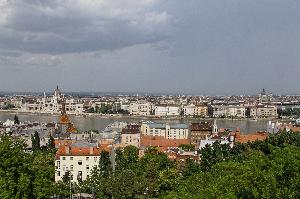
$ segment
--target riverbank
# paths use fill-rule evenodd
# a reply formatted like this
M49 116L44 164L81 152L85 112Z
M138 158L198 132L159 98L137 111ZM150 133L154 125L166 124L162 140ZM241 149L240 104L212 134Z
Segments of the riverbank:
M160 117L152 115L144 116L129 115L115 114L108 114L88 113L83 113L81 114L67 114L73 117L82 117L84 118L89 117L93 117L109 119L109 118L116 119L130 119L151 120L189 120L193 121L193 120L197 121L202 120L206 121L205 120L209 121L214 119L228 121L254 121L252 122L259 121L268 121L276 118L255 118L257 119L249 118L223 118L203 117L199 117L179 116L170 116ZM34 112L14 110L0 110L0 115L1 113L14 114L30 115L43 116L53 116L57 117L61 115L57 113L39 112Z
M240 128L243 134L251 133L259 131L266 131L269 119L259 120L244 119L236 120L219 118L186 118L182 117L168 118L143 117L137 116L117 116L119 117L105 116L92 114L88 116L82 116L70 115L70 120L74 123L75 127L81 131L88 131L92 129L98 130L100 131L105 129L105 127L115 122L138 123L142 121L150 120L159 123L163 123L167 122L172 123L190 123L202 121L211 121L215 119L217 124L219 128L224 128L233 129ZM17 114L20 121L40 122L45 123L49 123L58 122L60 116L59 114L39 113L29 113L10 111L0 111L0 121L4 122L8 119L13 120L15 114Z

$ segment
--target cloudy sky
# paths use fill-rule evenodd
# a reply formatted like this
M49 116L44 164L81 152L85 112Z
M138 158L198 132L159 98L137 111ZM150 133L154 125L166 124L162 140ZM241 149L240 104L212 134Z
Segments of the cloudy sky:
M87 91L166 92L204 94L247 94L258 93L263 87L274 93L300 93L300 0L294 0L104 0L0 0L0 91L49 91L58 85L65 91Z

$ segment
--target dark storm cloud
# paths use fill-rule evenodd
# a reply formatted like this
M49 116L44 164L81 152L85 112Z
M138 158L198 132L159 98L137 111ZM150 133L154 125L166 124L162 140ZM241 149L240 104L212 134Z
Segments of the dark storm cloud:
M256 93L264 87L276 93L300 93L299 79L300 69L300 0L142 0L18 0L0 1L0 54L5 51L0 59L0 68L6 68L18 65L24 66L22 72L23 78L16 80L30 79L27 83L18 82L9 84L9 89L16 89L16 85L31 88L35 90L50 89L60 83L67 90L122 91L209 93ZM9 77L16 73L8 71L0 74L0 85L11 81ZM23 56L9 56L11 52L23 53ZM46 78L39 84L41 76Z
M170 16L165 12L157 12L152 8L155 3L154 1L122 0L118 0L113 3L109 1L79 0L70 1L54 0L50 1L38 0L25 1L15 0L4 1L0 7L2 14L0 14L0 49L16 50L37 53L48 53L52 54L82 52L86 52L102 50L111 50L142 43L150 43L162 40L168 35L166 27Z

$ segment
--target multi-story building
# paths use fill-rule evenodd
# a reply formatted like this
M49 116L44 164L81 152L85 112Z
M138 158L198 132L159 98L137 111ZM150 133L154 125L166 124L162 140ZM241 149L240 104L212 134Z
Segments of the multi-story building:
M130 145L138 147L140 147L140 139L141 135L140 130L140 125L134 124L129 124L124 128L122 129L121 136L121 143L125 145Z
M160 116L158 117L165 116L179 116L181 111L180 107L175 105L159 105L155 106L155 111L154 109L155 116Z
M187 116L192 116L196 115L196 106L194 104L190 104L183 107L183 114Z
M255 107L251 107L250 110L250 116L254 118L274 118L278 117L277 108L277 106L269 106L259 105Z
M191 137L191 144L195 144L197 146L199 145L201 140L204 140L209 138L213 133L214 126L213 126L212 122L204 121L205 122L193 123L191 125L190 131Z
M141 132L143 135L150 136L162 136L166 139L189 139L189 126L186 124L175 124L177 123L170 124L167 123L167 124L148 122L146 122L141 125Z
M212 107L213 113L213 117L232 117L245 118L246 108L242 106L237 106L219 105L213 105Z
M208 115L208 107L204 105L196 105L195 110L195 115L205 117L209 116Z
M84 103L77 99L71 98L65 98L58 87L57 87L54 92L53 96L49 97L44 92L44 96L41 98L35 98L25 99L23 105L22 103L21 111L38 112L50 113L55 114L60 113L62 109L62 102L64 102L67 114L82 114L84 111Z
M76 182L86 180L89 175L90 177L92 169L99 164L100 154L101 150L96 143L80 142L76 142L68 146L60 146L56 154L55 167L55 181L57 182L62 180L64 175L68 172L70 172L71 180L72 182Z
M146 116L150 115L152 111L152 104L150 102L144 101L137 101L139 102L134 102L130 103L129 108L129 112L131 115L135 115Z

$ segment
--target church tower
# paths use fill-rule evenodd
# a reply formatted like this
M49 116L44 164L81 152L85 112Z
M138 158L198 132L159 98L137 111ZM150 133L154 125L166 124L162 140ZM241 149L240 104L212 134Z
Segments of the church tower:
M213 135L217 135L218 133L218 127L215 119L214 122L212 132Z

